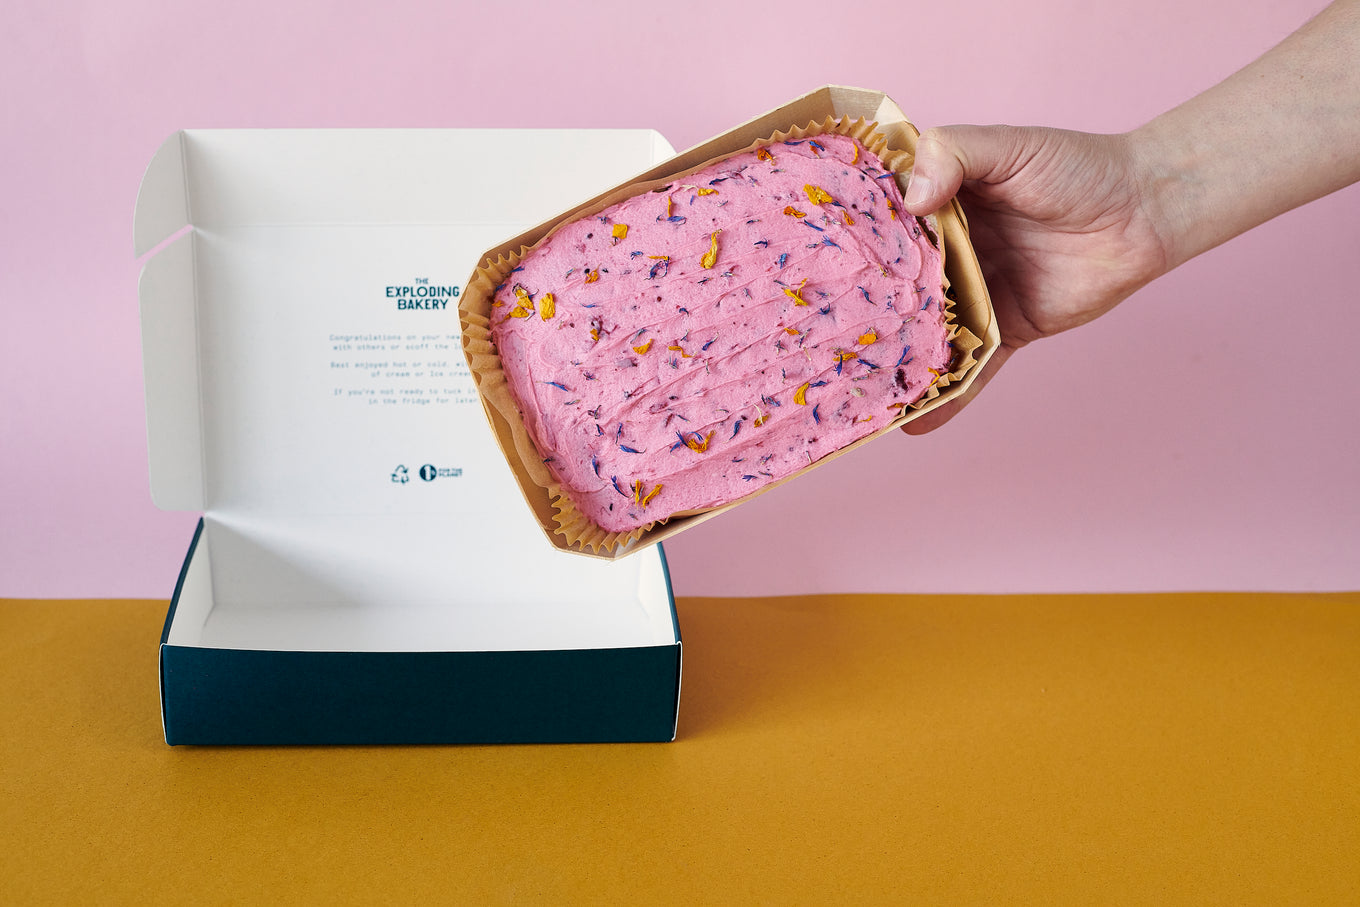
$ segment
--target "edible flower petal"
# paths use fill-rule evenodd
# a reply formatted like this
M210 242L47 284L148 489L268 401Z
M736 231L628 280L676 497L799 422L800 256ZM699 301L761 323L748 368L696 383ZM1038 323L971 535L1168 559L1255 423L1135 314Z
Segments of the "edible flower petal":
M650 279L664 278L668 273L670 258L666 255L652 255L647 257L655 262L649 270L648 277Z
M534 303L532 298L526 289L521 284L516 284L513 289L518 304L513 308L507 317L521 318L525 318L534 312Z
M795 300L795 304L801 306L807 306L808 302L801 297L800 293L807 282L806 277L797 288L784 287L783 292L787 295Z
M685 438L685 445L694 451L701 453L706 452L714 434L714 431L710 431L705 437L697 432Z
M718 255L718 243L717 236L723 231L719 230L713 232L710 237L710 247L708 251L701 259L700 265L706 269L710 269L714 267L717 261Z
M834 203L833 198L821 188L809 184L805 184L804 189L810 201L814 204L830 204Z

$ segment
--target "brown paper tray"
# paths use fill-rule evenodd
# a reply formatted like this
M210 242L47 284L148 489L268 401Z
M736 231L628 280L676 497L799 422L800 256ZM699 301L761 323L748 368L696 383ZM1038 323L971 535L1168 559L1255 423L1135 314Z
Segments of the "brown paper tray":
M936 216L944 245L945 271L953 299L953 319L962 332L973 336L972 364L963 375L880 430L825 457L794 474L727 505L690 515L679 515L603 544L569 540L562 533L562 517L550 491L537 480L521 455L507 416L481 398L494 434L525 497L551 544L565 551L609 559L624 556L650 544L660 542L884 434L964 393L999 344L999 331L961 207L954 199ZM685 173L717 158L736 153L772 135L843 117L872 121L891 149L913 154L919 133L892 100L881 92L841 86L824 86L690 149L489 250L479 260L479 267L522 253L558 225L607 206L609 202L633 193L632 188ZM468 292L459 304L465 352L481 394L481 380L476 360L485 355L484 341L470 340L469 333L478 334L485 325L485 313L478 313L478 295Z

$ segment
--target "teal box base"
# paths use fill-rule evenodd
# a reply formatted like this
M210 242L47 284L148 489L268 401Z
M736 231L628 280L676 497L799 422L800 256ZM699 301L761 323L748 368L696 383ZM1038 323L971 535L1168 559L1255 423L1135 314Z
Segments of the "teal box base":
M595 649L445 652L333 652L239 649L170 644L169 640L190 564L204 534L201 519L168 612L159 653L165 737L169 744L226 745L323 745L662 742L674 739L681 673L681 646L677 623L674 644ZM658 545L669 598L670 580Z

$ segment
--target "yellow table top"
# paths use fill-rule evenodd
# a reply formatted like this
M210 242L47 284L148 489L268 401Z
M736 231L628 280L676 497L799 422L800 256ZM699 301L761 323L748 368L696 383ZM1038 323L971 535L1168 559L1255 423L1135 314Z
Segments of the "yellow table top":
M1326 595L850 596L678 601L685 656L679 738L669 745L328 748L170 748L159 725L156 652L164 601L0 601L0 903L309 902L494 903L1360 903L1360 593Z

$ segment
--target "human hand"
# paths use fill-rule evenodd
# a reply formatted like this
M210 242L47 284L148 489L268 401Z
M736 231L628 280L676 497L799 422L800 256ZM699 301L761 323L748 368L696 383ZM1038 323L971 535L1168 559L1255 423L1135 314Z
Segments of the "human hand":
M1104 313L1169 267L1167 245L1156 227L1160 220L1128 136L1091 134L1036 127L956 126L926 130L918 143L915 164L903 203L913 215L932 214L958 193L996 312L1002 342L965 395L906 424L903 430L916 435L938 428L974 397L1016 350L1032 341L1075 327Z

